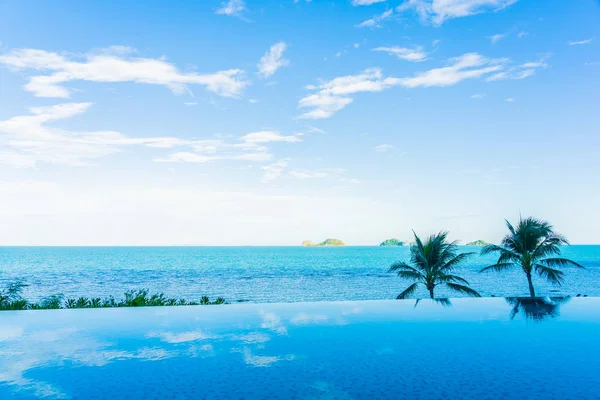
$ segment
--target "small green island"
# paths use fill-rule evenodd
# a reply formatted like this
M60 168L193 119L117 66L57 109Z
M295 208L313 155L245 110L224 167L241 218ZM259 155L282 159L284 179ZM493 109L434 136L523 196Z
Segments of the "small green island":
M344 242L338 239L326 239L326 240L315 245L312 241L308 240L303 241L302 244L303 247L336 247L345 246Z
M408 246L411 244L408 242L398 240L400 239L395 238L391 238L384 241L379 245L382 246Z
M490 244L483 240L477 240L470 242L466 243L466 246L485 246Z

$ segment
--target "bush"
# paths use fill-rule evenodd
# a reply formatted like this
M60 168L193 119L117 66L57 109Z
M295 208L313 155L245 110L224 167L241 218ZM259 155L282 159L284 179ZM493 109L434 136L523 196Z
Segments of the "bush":
M51 309L100 308L133 307L162 306L210 305L227 304L225 300L220 297L213 301L206 296L201 297L200 302L188 301L184 299L167 298L163 293L154 294L150 294L148 289L131 290L124 292L124 300L116 301L112 296L104 299L98 298L91 298L81 297L77 299L64 299L63 295L59 294L50 296L43 299L38 303L31 303L22 297L23 289L28 286L23 279L20 279L8 284L4 290L0 291L0 310L34 310Z

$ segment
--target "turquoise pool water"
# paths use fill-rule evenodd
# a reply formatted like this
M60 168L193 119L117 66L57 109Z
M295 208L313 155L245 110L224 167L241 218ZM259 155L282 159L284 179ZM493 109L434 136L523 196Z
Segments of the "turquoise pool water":
M482 299L453 299L450 306L424 300L416 306L414 301L360 301L280 304L241 304L218 306L4 312L0 314L0 399L62 398L76 399L487 399L599 399L600 392L600 298L547 299L536 303L496 298Z
M44 296L61 293L68 297L107 297L111 295L121 297L126 290L144 288L154 291L164 291L167 296L197 300L200 296L223 297L230 301L273 302L394 299L409 283L385 272L394 261L409 259L408 247L386 247L305 248L297 247L4 247L0 247L0 284L22 276L32 285L25 291L25 297L35 301ZM547 295L577 295L600 296L600 246L572 246L564 248L564 255L584 265L587 269L565 268L565 283L558 288L534 276L534 283L538 292ZM517 270L501 274L479 274L480 269L494 262L494 257L481 257L477 255L458 268L457 273L465 278L484 296L516 296L529 294L525 276ZM463 251L479 252L480 248L462 247ZM438 296L457 295L439 289ZM427 296L424 289L416 297Z

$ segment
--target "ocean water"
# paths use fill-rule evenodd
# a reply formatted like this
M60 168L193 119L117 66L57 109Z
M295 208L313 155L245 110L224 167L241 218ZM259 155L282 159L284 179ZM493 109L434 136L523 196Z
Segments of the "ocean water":
M128 399L395 399L435 400L526 399L530 400L597 399L600 393L600 298L573 298L565 302L547 303L512 303L500 298L452 299L449 307L424 299L415 308L414 301L378 301L258 304L212 306L32 311L5 311L0 316L0 399Z
M411 283L386 272L390 265L396 260L409 260L409 249L405 247L353 247L331 248L271 247L0 247L0 286L16 278L25 278L30 285L24 294L33 301L52 294L62 294L69 298L81 296L105 297L109 296L122 297L124 290L146 288L153 292L162 291L168 296L193 300L203 295L224 297L231 302L243 301L256 302L285 302L349 300L392 299ZM561 287L551 286L536 276L534 283L539 294L600 296L600 246L571 246L564 249L563 255L583 264L587 269L565 268L565 283ZM494 262L494 257L483 258L478 255L480 248L463 247L462 251L478 252L470 261L456 271L484 296L518 296L529 294L524 274L518 270L508 273L477 273L481 268ZM440 288L435 294L440 297L457 296ZM416 295L426 296L424 290Z

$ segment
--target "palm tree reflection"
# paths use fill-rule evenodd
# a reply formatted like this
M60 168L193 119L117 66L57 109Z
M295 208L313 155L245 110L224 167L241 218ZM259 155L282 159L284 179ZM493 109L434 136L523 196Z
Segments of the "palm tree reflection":
M532 320L536 322L540 322L548 318L554 318L560 315L560 307L564 304L571 300L571 296L565 297L509 297L505 298L508 304L513 307L510 313L510 320L514 319L519 312L522 312L527 320Z
M453 305L452 304L449 298L435 298L431 299L427 299L443 306L444 307L450 307ZM414 307L418 307L417 306L422 299L417 299L415 303Z

